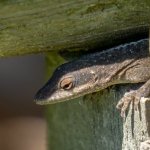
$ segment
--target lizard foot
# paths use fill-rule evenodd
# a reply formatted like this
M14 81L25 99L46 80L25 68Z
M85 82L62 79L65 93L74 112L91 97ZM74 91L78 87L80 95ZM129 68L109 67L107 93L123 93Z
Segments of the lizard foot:
M125 111L126 111L128 107L131 102L132 101L133 101L135 110L137 110L138 106L141 96L140 97L137 93L137 91L132 91L125 93L125 95L123 97L118 103L116 107L116 108L121 110L121 117L123 117L124 119L125 115Z
M140 146L140 150L150 150L150 140L149 140L142 142Z

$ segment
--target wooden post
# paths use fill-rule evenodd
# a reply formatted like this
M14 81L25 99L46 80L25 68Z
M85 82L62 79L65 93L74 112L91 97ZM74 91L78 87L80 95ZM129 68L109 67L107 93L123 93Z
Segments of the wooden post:
M1 0L0 3L0 57L4 57L28 54L51 51L85 51L89 50L92 51L96 49L100 50L101 47L110 47L115 44L119 44L123 42L127 42L131 37L136 39L139 35L141 38L146 31L149 26L150 22L150 2L147 0L138 1L140 0L101 0L97 1L93 0L75 0L77 1L63 0L59 1L55 0L20 0L22 1L14 0Z
M127 117L124 123L123 130L123 150L140 150L140 147L142 143L143 142L150 139L150 133L149 135L150 127L149 121L150 115L150 99L146 98L142 98L140 102L139 109L138 111L134 111L133 106L134 105L130 105L130 109L129 109Z

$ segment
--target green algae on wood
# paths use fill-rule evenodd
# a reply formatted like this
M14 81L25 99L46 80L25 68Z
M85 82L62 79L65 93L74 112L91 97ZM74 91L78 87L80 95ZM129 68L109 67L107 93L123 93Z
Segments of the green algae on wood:
M104 45L108 45L120 39L120 37L127 36L136 32L143 31L149 25L150 21L150 1L146 0L141 1L137 0L133 1L133 0L89 0L85 1L81 0L74 1L64 0L59 1L55 0L54 1L48 0L20 0L22 1L14 0L0 1L0 57L3 57L15 55L22 55L27 54L44 52L51 51L69 50L71 51L90 50L96 47L101 47Z

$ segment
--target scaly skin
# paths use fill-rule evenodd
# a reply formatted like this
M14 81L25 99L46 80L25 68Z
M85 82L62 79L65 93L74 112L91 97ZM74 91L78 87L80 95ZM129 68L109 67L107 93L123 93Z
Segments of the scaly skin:
M137 83L144 82L143 86L136 91L132 91L125 94L123 98L118 102L117 108L121 109L121 115L124 116L124 113L128 106L131 100L134 100L135 104L135 108L137 106L140 98L149 96L150 90L150 65L149 48L149 44L148 39L143 39L138 41L129 43L112 48L105 51L87 55L80 58L76 60L64 64L57 68L53 75L43 88L39 90L35 97L36 103L41 105L50 104L54 103L61 102L72 99L91 93L102 90L112 85L126 83Z

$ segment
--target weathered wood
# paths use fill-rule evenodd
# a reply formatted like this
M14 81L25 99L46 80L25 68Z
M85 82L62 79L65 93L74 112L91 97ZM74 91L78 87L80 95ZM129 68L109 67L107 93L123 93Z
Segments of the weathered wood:
M54 150L68 150L72 149L89 150L121 150L122 144L122 121L118 112L115 108L116 103L116 99L111 98L115 96L115 92L108 93L106 90L103 95L100 93L95 94L86 96L83 100L82 98L66 102L48 106L48 112L47 116L48 122L48 134L49 150L53 149Z
M98 0L78 0L74 1L66 0L59 1L53 0L39 0L41 1L33 0L23 0L19 1L15 0L4 0L0 2L0 57L7 56L15 55L19 55L49 51L72 50L90 50L113 44L115 42L119 42L119 39L138 33L147 31L146 30L145 26L149 26L150 22L150 1L146 0L138 1L140 0Z
M150 104L150 99L142 98L140 102L140 106L138 111L132 111L134 110L133 105L130 105L130 108L126 119L124 123L123 132L124 133L123 140L123 146L122 150L140 150L140 147L141 143L147 140L150 140L150 132L149 134L150 126L149 122L150 114L150 108L149 110Z

